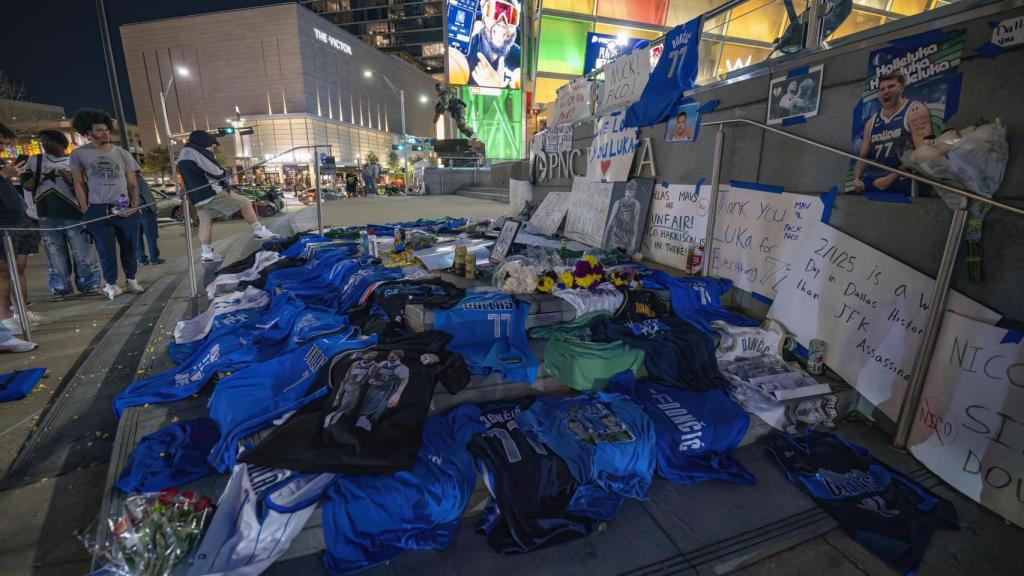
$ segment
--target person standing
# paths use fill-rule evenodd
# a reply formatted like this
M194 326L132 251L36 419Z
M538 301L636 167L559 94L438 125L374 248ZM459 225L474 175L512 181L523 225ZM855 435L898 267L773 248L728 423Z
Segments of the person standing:
M364 164L361 173L364 186L364 196L376 195L376 185L373 176L373 169L371 164L368 162Z
M148 184L143 177L141 171L137 171L136 176L141 202L140 215L140 228L137 245L138 249L137 253L139 265L146 265L151 264L155 265L162 264L166 261L159 257L157 209L154 197ZM146 244L149 248L149 257L146 256Z
M357 196L357 178L353 172L346 172L345 177L345 188L347 197L351 198Z
M31 157L28 161L28 170L22 179L25 188L32 191L41 227L52 229L41 231L48 267L48 283L51 296L55 302L73 294L75 286L82 295L99 294L100 268L95 249L86 234L84 226L80 225L83 213L76 196L67 153L68 139L62 132L55 130L45 130L39 133L39 141L45 153ZM74 284L72 280L72 269L74 274Z
M118 285L118 250L128 293L138 294L144 291L136 279L139 220L138 207L140 202L136 177L139 166L128 151L112 144L111 133L114 124L109 114L101 110L81 109L74 115L72 126L78 133L88 138L90 142L72 151L69 162L74 180L75 193L79 203L85 210L86 227L94 239L106 285L103 290L111 300L125 292Z
M228 172L219 164L210 148L216 144L216 138L208 132L201 130L195 130L189 136L188 142L179 154L177 164L190 201L195 205L200 221L199 235L202 246L202 262L222 262L224 257L215 252L212 247L214 217L220 215L229 218L235 213L240 211L245 221L251 225L254 239L267 240L277 236L260 223L251 202L248 198L232 192L226 187L231 184L231 178Z

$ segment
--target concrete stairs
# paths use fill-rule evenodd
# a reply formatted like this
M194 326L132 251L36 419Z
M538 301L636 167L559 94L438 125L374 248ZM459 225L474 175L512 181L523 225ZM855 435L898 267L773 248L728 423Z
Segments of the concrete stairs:
M462 196L498 202L507 204L509 201L509 191L507 187L501 188L491 184L487 185L473 186L459 190L455 194Z

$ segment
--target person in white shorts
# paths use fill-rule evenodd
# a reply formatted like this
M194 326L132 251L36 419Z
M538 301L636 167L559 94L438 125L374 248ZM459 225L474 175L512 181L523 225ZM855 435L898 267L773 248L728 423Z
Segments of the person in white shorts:
M228 218L240 211L244 220L251 225L254 238L265 240L277 236L259 222L251 201L246 197L230 191L227 187L231 182L231 176L218 162L209 148L216 144L216 138L207 131L198 130L191 133L187 143L178 156L177 165L190 200L197 210L200 222L199 236L202 246L202 262L220 262L224 257L215 252L212 247L214 218L220 215Z

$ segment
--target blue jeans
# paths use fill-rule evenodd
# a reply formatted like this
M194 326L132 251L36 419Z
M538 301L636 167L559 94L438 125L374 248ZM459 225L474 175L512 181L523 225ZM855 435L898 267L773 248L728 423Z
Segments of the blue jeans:
M377 195L376 185L374 179L366 177L363 177L364 185L364 196Z
M139 260L146 260L146 244L148 244L149 252L149 260L155 260L159 258L160 253L157 241L158 235L158 227L157 214L154 210L146 209L142 209L140 217L140 232L137 243L138 248L137 255Z
M137 211L128 217L115 216L87 224L87 229L93 237L100 262L104 280L109 284L118 284L118 248L120 248L120 261L127 280L135 279L137 270L137 246L140 216ZM112 204L92 204L85 213L84 220L90 220L106 216Z
M76 286L80 293L98 290L100 281L100 269L95 249L86 235L84 226L76 226L62 231L42 231L42 239L48 266L48 284L51 295L60 296L72 294ZM80 220L49 217L40 219L40 227L45 228L65 227L80 223ZM72 262L75 281L72 286Z

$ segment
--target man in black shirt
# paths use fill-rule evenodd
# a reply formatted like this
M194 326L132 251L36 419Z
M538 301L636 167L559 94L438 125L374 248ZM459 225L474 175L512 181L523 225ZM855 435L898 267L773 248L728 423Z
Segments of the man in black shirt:
M26 219L23 200L10 180L19 177L26 169L26 162L17 163L0 160L0 232L3 228L23 226ZM26 352L35 349L38 345L15 337L5 323L0 323L0 352ZM0 251L0 308L9 315L7 304L10 294L10 284L5 251ZM16 134L0 122L0 148L6 148Z

